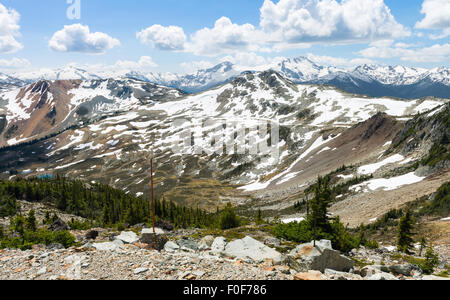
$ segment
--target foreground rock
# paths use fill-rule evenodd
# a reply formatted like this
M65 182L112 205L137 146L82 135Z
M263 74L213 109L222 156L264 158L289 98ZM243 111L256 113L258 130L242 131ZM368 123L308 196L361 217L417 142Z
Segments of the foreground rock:
M218 255L219 255L225 251L226 243L226 238L222 237L219 237L215 238L211 246L211 253Z
M170 241L166 243L164 247L164 251L169 252L174 252L179 250L180 248L177 244L171 241Z
M189 251L193 251L195 252L199 250L199 246L196 242L195 240L188 238L183 238L179 240L178 239L177 243L179 247L183 250Z
M120 249L124 246L124 243L120 240L116 240L112 242L95 243L91 245L93 246L92 247L100 251L116 251Z
M317 271L307 271L309 272L305 272L299 273L294 276L294 280L305 281L313 281L324 280L326 279L324 275L321 272Z
M290 252L290 253L287 257L287 263L290 267L299 272L306 272L309 270L316 270L323 273L327 269L343 272L349 272L354 266L354 261L342 255L337 251L332 249L331 242L327 240L324 240L316 242L316 247L314 247L312 242L310 243L300 245Z
M411 276L416 277L422 275L422 271L421 270L417 265L409 264L403 264L399 265L394 265L389 268L390 272L397 275Z
M146 228L142 229L141 235L142 234L153 234L154 232L153 233L153 228ZM155 227L155 233L158 234L165 234L165 231L162 229L158 227Z
M118 236L115 238L118 240L120 240L125 243L130 244L136 243L139 239L136 233L130 231L128 232L123 232Z
M201 239L199 246L205 249L211 249L212 245L214 242L215 238L213 236L209 235Z
M207 252L186 252L180 251L171 253L145 249L131 244L124 244L120 251L100 251L95 248L79 253L76 248L55 250L41 249L23 251L17 250L0 250L0 280L62 280L67 279L74 280L268 280L293 280L293 275L276 270L266 270L266 268L253 263L241 262L237 265L236 260L212 256Z
M268 260L272 260L276 263L281 263L283 259L282 254L275 250L252 238L247 236L243 239L233 241L226 245L225 249L223 252L224 255L240 259L250 259L257 262Z
M141 238L140 237L139 242L143 248L150 250L155 250L159 251L163 250L165 245L168 241L168 239L165 235L161 234L147 233L142 233Z
M376 274L375 274L367 278L367 279L372 281L387 280L391 281L395 280L399 280L395 276L389 273L381 272Z
M350 280L362 280L363 278L359 275L350 273L342 272L337 271L329 269L326 269L324 273L326 276L328 280L339 280L343 281Z

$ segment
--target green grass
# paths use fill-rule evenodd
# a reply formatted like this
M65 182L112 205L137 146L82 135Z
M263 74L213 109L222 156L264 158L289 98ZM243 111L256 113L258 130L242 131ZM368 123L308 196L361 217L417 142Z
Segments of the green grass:
M363 259L359 259L354 257L350 258L355 262L355 266L361 268L372 265L374 265L374 263L373 262L369 262Z

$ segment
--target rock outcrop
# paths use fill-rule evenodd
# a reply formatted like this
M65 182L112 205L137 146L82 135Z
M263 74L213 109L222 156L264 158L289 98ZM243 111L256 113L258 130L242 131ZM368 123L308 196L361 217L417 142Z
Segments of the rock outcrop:
M287 264L292 268L299 272L306 272L309 270L316 270L323 273L327 269L344 272L350 271L354 266L354 261L340 254L340 252L332 249L331 242L326 240L316 242L315 248L313 243L309 243L300 245L290 252L290 253L287 257Z
M116 238L117 240L121 240L123 242L127 244L132 244L138 242L139 238L138 238L137 234L131 231L127 231L129 232L123 232L118 236Z
M245 238L233 241L227 244L223 253L226 256L242 259L250 259L256 261L273 260L274 262L279 264L283 261L283 257L281 253L248 236Z

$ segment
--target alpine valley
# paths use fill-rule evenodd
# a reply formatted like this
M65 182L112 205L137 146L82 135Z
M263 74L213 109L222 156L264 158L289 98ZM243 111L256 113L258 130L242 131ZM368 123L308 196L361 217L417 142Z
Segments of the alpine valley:
M77 70L61 70L43 79L17 87L13 80L0 94L0 171L2 178L11 180L18 176L32 176L57 173L91 182L105 183L137 196L148 195L146 188L150 179L148 158L151 151L155 155L155 195L185 206L198 207L212 211L230 202L249 214L261 208L267 216L287 218L296 216L293 205L304 196L305 189L321 175L332 173L336 184L347 185L331 212L341 216L346 223L355 226L381 216L391 209L437 190L449 177L448 142L440 145L441 140L448 141L449 100L434 97L406 100L386 97L376 98L349 93L329 85L296 82L322 80L336 74L337 70L320 67L305 59L284 60L279 66L279 73L273 70L248 72L233 77L223 84L195 94L189 94L179 89L149 82L150 79L137 76L106 79ZM208 138L197 139L195 144L184 145L183 156L172 152L173 145L180 140L182 131L188 127L198 131L209 120L234 121L247 127L269 119L280 127L279 159L273 159L268 150L255 155L245 154L197 153L196 148L211 145L212 130L226 143L229 136L227 129L207 128L205 133ZM428 71L403 68L379 68L359 67L347 76L369 76L392 86L418 83L424 78L436 78L442 70ZM179 87L209 85L218 71L223 79L234 72L232 64L223 64L213 69L201 71L194 77L185 77L173 84ZM429 164L425 159L435 145L446 148L443 155L440 151ZM448 75L435 82L448 87ZM254 132L246 131L245 140L255 139ZM181 119L186 122L180 126L176 121ZM61 80L69 76L82 78ZM17 82L33 80L25 77Z

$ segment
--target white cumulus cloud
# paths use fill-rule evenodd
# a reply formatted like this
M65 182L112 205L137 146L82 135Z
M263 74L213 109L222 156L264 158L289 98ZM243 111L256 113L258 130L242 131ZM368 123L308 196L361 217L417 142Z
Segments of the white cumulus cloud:
M102 54L111 49L120 45L120 41L102 32L90 32L89 27L81 24L75 24L71 25L67 25L61 30L56 32L49 41L49 47L53 50L59 52L76 52L96 54Z
M7 59L0 59L0 69L18 69L25 68L31 66L31 62L26 59L18 58L13 58L9 60Z
M385 59L390 58L399 58L404 61L417 62L427 62L432 63L445 62L450 60L450 44L437 44L427 47L422 48L414 47L405 47L401 44L395 44L394 46L391 41L391 44L379 45L373 45L359 52L359 54L367 58L381 58Z
M19 20L20 22L20 14L13 9L9 9L0 3L0 53L14 53L22 49L23 45L15 39L20 35L19 28L20 30Z
M259 49L259 43L263 42L260 32L252 25L247 23L242 25L236 24L226 17L222 17L216 21L213 28L204 28L194 33L191 37L186 50L197 55L214 56L225 54L247 51L255 51Z
M282 41L292 43L327 42L345 42L368 41L391 38L399 38L409 36L411 32L396 21L390 10L382 0L344 0L339 2L334 0L280 0L277 4L269 0L265 0L261 10L261 19L260 24L263 30L271 35L271 39L276 42Z
M450 0L425 0L422 5L421 13L425 15L424 19L417 23L415 27L419 29L442 30L442 33L437 35L433 34L430 35L430 38L435 39L439 39L444 38L450 35Z
M156 24L141 31L137 33L137 37L143 44L147 44L151 45L157 49L167 51L178 51L184 49L187 38L182 28L177 26L171 26L165 27L161 25Z

